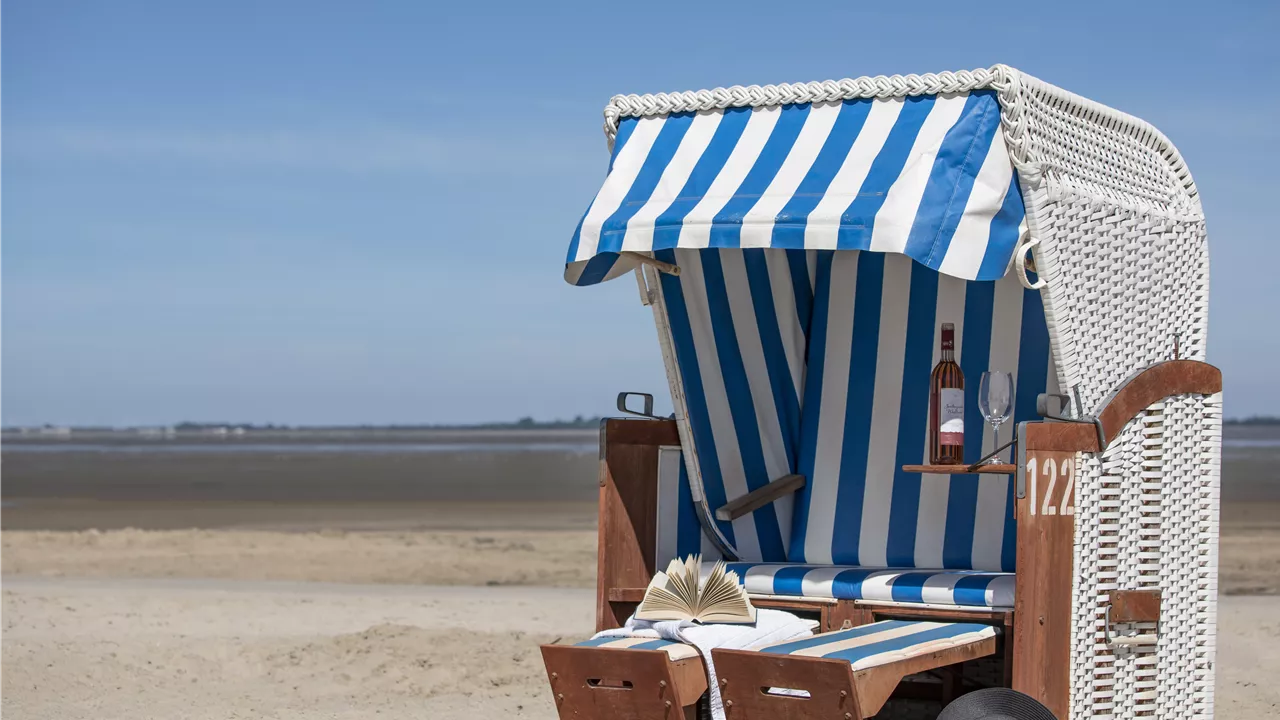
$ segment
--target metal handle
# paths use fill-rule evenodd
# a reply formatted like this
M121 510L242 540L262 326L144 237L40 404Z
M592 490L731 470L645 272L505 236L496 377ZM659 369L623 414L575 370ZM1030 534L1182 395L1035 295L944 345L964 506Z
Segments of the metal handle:
M654 399L652 394L633 392L620 392L617 398L617 409L621 412L632 415L650 418L656 418L657 416L653 414ZM628 396L638 396L643 398L643 411L637 411L629 409L626 404Z

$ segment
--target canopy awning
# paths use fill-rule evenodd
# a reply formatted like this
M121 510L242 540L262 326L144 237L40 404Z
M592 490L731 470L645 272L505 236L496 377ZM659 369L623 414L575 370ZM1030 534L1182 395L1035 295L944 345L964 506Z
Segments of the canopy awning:
M968 280L994 280L1005 274L1019 236L1025 212L1015 173L1000 131L1000 109L994 91L728 109L622 119L619 126L607 179L576 229L569 250L564 278L573 285L590 285L625 274L637 261L623 253L713 247L854 250L901 253L938 272Z

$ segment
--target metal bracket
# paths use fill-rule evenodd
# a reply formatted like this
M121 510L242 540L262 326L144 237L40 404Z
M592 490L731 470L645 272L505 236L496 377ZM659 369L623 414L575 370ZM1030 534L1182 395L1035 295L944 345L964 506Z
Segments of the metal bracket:
M653 414L654 400L653 395L647 393L629 392L620 392L617 398L617 409L621 412L632 415L649 418L656 418L657 416ZM628 396L638 396L643 398L643 411L637 411L629 409L626 404Z
M1109 646L1132 646L1155 645L1159 639L1159 629L1155 632L1130 636L1112 636L1111 606L1109 602L1105 608L1104 623L1104 636L1105 644Z

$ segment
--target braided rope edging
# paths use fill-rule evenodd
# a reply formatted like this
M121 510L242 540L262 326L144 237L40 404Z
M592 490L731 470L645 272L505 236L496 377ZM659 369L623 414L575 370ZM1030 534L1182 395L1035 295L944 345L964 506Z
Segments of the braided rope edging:
M723 87L707 90L671 93L615 95L604 108L604 129L611 153L620 118L653 116L681 112L693 112L736 107L753 107L840 101L853 99L907 97L967 92L991 88L1001 93L1002 105L1011 106L1018 104L1012 92L1016 83L1016 71L1006 65L996 65L990 68L936 73L868 77L817 82Z

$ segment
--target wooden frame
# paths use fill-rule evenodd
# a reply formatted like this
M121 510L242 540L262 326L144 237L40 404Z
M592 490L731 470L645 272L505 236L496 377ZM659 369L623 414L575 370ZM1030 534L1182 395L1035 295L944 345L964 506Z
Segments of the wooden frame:
M850 663L844 660L790 655L775 655L741 650L713 650L712 654L721 684L721 691L726 710L736 720L772 720L796 718L844 718L848 720L861 720L877 713L906 676L996 654L998 642L995 636L966 644L855 671ZM769 688L783 688L808 692L808 698L768 692Z
M701 657L673 660L665 651L550 645L542 645L541 650L560 720L659 720L696 720L696 702L707 691L707 677Z
M1074 495L1063 481L1055 484L1053 495L1041 493L1038 481L1036 492L1017 493L1017 565L1015 610L969 610L888 605L859 601L769 597L752 599L757 606L780 608L817 616L822 633L890 618L922 618L989 623L1003 628L1006 684L1039 700L1060 718L1068 717L1074 526ZM621 626L637 604L655 569L658 447L680 445L675 420L611 419L602 421L596 625L598 630ZM1222 375L1216 367L1198 361L1178 360L1158 363L1131 375L1107 398L1097 415L1098 423L1032 422L1020 425L1020 456L1016 468L1019 485L1032 481L1052 462L1056 472L1075 463L1077 454L1102 452L1141 411L1171 395L1220 393ZM815 687L856 692L861 706L854 709L852 695L842 705L785 705L797 710L777 717L817 717L799 712L799 707L845 708L832 718L879 708L897 684L889 672L870 677L853 677L844 662L808 660L794 669L770 669L759 681L789 688L788 682L818 683ZM1116 617L1159 618L1159 600L1120 593L1111 597ZM620 671L630 657L650 654L638 651L617 651ZM551 659L572 648L549 648ZM798 661L777 655L779 667ZM935 661L952 662L954 658L939 656ZM775 707L775 697L761 701ZM643 714L649 720L668 716ZM737 718L753 716L742 711Z

